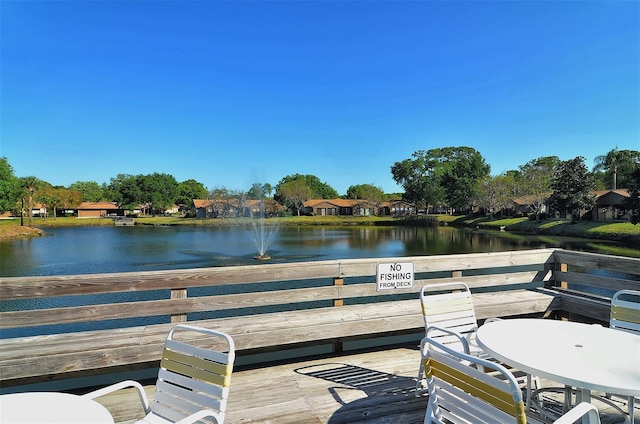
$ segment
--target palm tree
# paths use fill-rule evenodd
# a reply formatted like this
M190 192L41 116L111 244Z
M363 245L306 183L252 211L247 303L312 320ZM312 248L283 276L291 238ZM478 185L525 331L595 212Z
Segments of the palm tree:
M633 169L634 163L638 163L640 160L640 152L632 150L617 150L617 146L605 155L597 156L594 160L595 165L593 169L594 172L600 171L611 172L612 174L612 186L613 190L617 190L617 181L619 172L623 167L626 171L628 168Z
M26 177L20 177L20 184L22 188L26 193L28 197L28 226L33 228L33 194L37 189L41 182L37 177L33 176Z

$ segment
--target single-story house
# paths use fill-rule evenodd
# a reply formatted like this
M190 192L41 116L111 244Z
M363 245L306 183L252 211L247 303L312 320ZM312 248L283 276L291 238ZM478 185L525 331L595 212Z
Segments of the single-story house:
M195 212L195 218L209 218L214 216L213 211L213 201L206 199L193 199L194 206Z
M241 216L248 217L256 217L266 215L267 217L276 215L285 209L280 204L272 199L256 200L246 200L240 206L238 199L212 200L213 199L193 199L196 218L206 218L229 217Z
M612 189L608 190L602 190L594 192L596 196L596 204L592 211L592 220L625 220L629 219L629 212L625 206L626 199L630 198L630 194L628 190L624 189Z
M404 200L392 200L390 201L386 201L382 203L379 209L379 214L384 215L397 216L412 215L416 214L416 208L415 204L408 202Z
M540 200L536 196L530 195L525 196L521 196L514 199L512 207L515 213L519 213L525 215L530 213L534 213L531 208L532 204ZM546 193L543 198L543 202L540 206L539 213L544 214L548 212L548 207L547 203L551 193Z
M264 216L269 217L275 216L286 209L281 204L276 201L272 199L256 200L252 199L244 201L243 209L241 215L247 217L260 217Z
M589 211L584 211L582 215L588 218L589 214L592 220L604 221L613 220L626 220L629 218L628 211L624 204L626 199L630 197L628 190L624 189L597 190L590 193L596 197L596 205ZM534 200L532 196L527 196L514 199L514 211L526 214L532 212L529 207L530 203ZM548 209L545 198L545 204L542 205L541 213L546 213ZM566 217L566 213L561 213L561 217ZM548 196L552 195L549 192Z
M388 215L396 216L401 215L406 215L415 213L416 208L414 204L401 200L385 201L378 205L370 201L362 199L338 199L312 199L304 202L302 211L306 214L313 214L319 216L351 216Z
M75 209L77 218L95 218L117 216L125 216L126 212L125 209L120 208L113 202L102 202L83 202Z
M302 213L307 214L313 214L319 216L329 216L350 215L354 215L354 207L357 205L355 200L339 199L311 199L303 203Z

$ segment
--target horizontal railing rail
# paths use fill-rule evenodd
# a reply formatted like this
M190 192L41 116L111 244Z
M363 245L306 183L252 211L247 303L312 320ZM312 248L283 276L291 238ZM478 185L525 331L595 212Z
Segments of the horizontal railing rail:
M472 254L389 258L357 259L312 262L144 272L37 277L18 277L4 278L0 287L0 302L3 306L0 331L15 328L102 321L155 316L170 316L174 322L188 320L188 314L211 312L237 314L244 310L255 313L251 308L297 305L306 309L347 303L369 303L374 298L410 296L417 293L423 284L445 281L449 278L461 279L474 289L503 288L508 285L541 283L550 277L548 270L553 260L553 249ZM413 288L377 291L375 283L377 264L413 262L416 281ZM212 290L214 294L195 295L191 293L203 288ZM62 297L66 298L61 306L49 307ZM522 271L516 268L537 266L538 269ZM469 271L485 273L480 275L465 275ZM117 301L107 294L120 295ZM149 300L144 300L145 292L150 293ZM234 294L229 293L232 286L236 286ZM283 290L282 282L290 282Z
M580 295L587 299L599 298L605 303L617 289L640 289L640 259L562 250L539 249L533 250L453 255L357 259L180 270L40 277L17 277L3 278L0 287L0 331L15 328L160 316L171 316L173 322L187 320L188 314L225 311L236 314L252 308L296 304L309 308L325 306L328 301L334 304L369 302L372 296L396 296L400 294L417 293L422 284L441 282L452 278L464 281L474 290L499 289L525 283L542 282L546 288L557 289L571 300ZM412 262L418 279L414 288L376 291L375 280L377 263ZM259 291L254 287L231 294L219 291L212 295L190 295L197 288L221 288L260 283ZM566 308L567 313L584 313L591 318L602 319L609 312ZM315 280L303 287L282 289L281 282L300 282ZM68 297L63 307L49 307L51 299ZM157 292L150 300L131 300L126 296L137 299L146 295L142 292ZM115 302L103 294L119 294L121 299ZM517 271L513 268L537 266L536 270ZM90 303L81 306L84 297Z
M586 318L598 321L608 322L610 313L610 301L612 296L616 291L624 289L640 290L640 259L634 258L564 250L554 250L554 269L553 276L546 285L557 291L560 299L559 310L563 312L564 317L574 320L581 320Z

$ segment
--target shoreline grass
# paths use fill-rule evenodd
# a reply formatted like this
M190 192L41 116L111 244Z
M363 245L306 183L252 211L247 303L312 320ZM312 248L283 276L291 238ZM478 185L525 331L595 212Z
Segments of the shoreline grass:
M634 225L629 222L599 221L579 221L573 224L570 220L560 219L549 219L539 222L524 217L520 218L500 218L492 220L488 217L475 218L465 217L458 217L454 225L462 221L465 226L471 226L488 229L498 229L503 228L507 231L512 232L545 235L599 239L623 242L640 246L640 224Z
M509 232L540 235L565 236L616 241L640 246L640 224L634 226L629 222L595 221L582 221L572 224L569 220L549 219L538 223L525 217L517 218L497 218L464 216L432 215L429 220L425 220L425 225L437 224L493 230L503 229ZM35 231L21 229L20 222L20 218L0 220L0 241L42 235L42 229L49 227L92 226L114 226L113 220L108 218L80 218L70 217L46 218L34 217L33 222ZM269 218L265 220L265 225L294 226L385 226L402 225L403 220L399 218L371 216L366 217L336 216L294 216L281 218ZM158 216L154 217L135 217L136 225L167 226L181 225L198 226L242 226L251 225L252 218L203 219L170 216Z

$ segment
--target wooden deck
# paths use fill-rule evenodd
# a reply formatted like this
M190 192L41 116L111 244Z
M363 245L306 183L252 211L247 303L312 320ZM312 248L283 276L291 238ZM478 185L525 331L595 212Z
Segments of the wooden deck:
M418 346L405 346L388 349L354 353L349 355L319 357L301 362L292 362L254 369L241 369L233 373L226 424L254 423L339 424L397 424L423 423L427 399L414 397L416 374L420 356ZM134 416L143 416L137 396L133 390L123 390L117 393L97 399L109 409L119 424L133 423ZM625 418L604 407L601 411L603 424L623 423ZM614 397L614 402L626 411L626 404L620 399ZM145 386L149 394L153 393L154 386ZM636 419L640 419L640 410L636 409Z
M47 385L46 390L87 391L112 373L121 373L123 379L136 378L131 371L156 365L169 328L182 321L226 332L234 338L237 354L226 423L422 423L427 400L413 396L419 359L418 340L425 329L417 295L423 286L460 280L470 286L478 320L494 317L533 316L607 324L610 312L610 292L625 288L640 290L640 259L549 249L523 251L393 258L372 258L130 273L5 278L0 286L0 301L12 305L43 305L0 312L0 330L7 333L0 341L0 392L27 391ZM378 263L390 264L412 261L416 273L414 287L378 291L376 276ZM118 423L130 423L143 415L134 391L122 391L102 399ZM276 353L288 356L312 348L335 352L329 356L291 360L276 365L253 359ZM382 340L388 346L367 352L347 351L356 344L369 346ZM74 306L53 307L57 298L72 296L83 301ZM113 298L135 293L140 300L117 301ZM397 337L413 341L411 346L397 347ZM620 422L620 418L603 415L604 424ZM99 327L105 322L119 324L112 328ZM48 326L63 330L48 335ZM163 297L145 296L145 292L161 293Z

